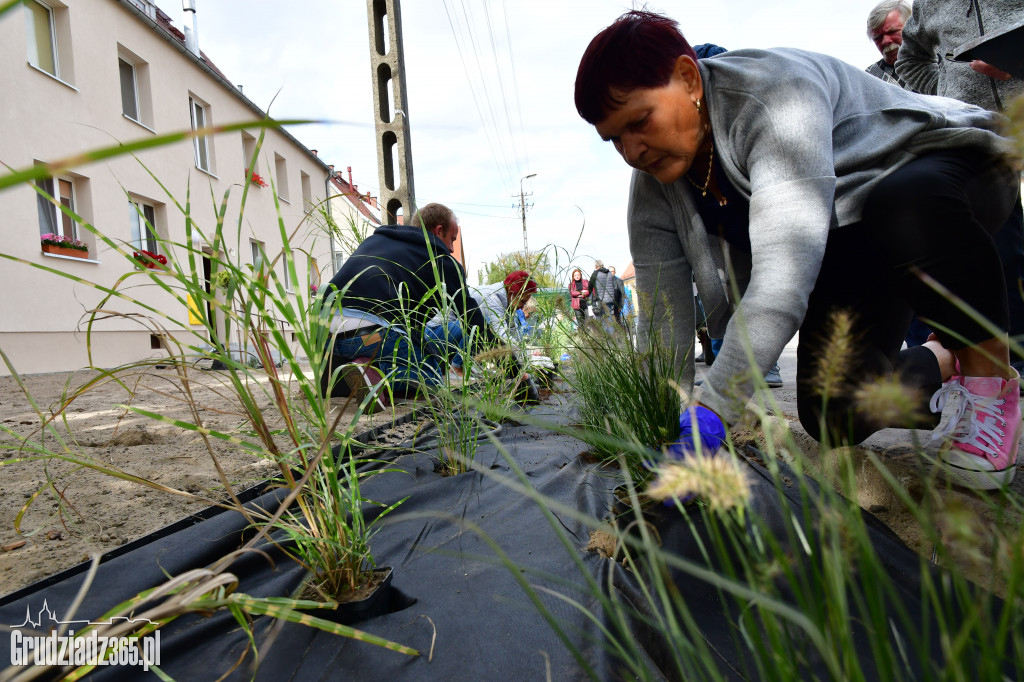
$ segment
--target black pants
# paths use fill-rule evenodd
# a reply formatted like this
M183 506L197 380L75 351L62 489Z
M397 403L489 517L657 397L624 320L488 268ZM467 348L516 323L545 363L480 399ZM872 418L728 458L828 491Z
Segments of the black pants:
M1024 212L1019 196L1005 224L998 232L995 237L996 246L999 252L1004 275L1004 285L1008 295L1009 326L1008 330L1012 338L1020 343L1024 343L1024 294L1021 287L1024 282ZM1018 364L1024 362L1024 357L1011 352L1011 361Z
M578 328L582 329L586 321L586 316L587 318L585 303L581 303L579 308L574 310L574 312Z
M1020 190L1017 173L985 156L961 151L927 154L888 176L873 189L864 204L861 222L831 231L821 267L800 332L797 373L798 409L801 424L815 438L822 441L824 425L834 441L860 442L881 428L911 426L906 423L881 423L861 410L853 395L859 384L896 373L902 385L921 394L923 414L927 414L927 399L942 385L936 357L923 346L899 351L914 312L929 321L946 348L957 349L989 339L994 335L946 296L925 283L929 277L1004 331L1008 328L1007 295L999 255L993 237L1006 221ZM848 370L827 396L817 381L822 365L830 362L824 355L836 311L848 312L852 321ZM930 415L920 425L936 425L939 415Z

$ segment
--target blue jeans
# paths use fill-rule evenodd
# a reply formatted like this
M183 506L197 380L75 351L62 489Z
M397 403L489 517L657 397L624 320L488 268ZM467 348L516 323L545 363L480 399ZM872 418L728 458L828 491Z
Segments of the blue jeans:
M420 386L435 387L442 384L447 373L447 363L458 351L458 345L462 339L461 330L457 328L457 341L455 331L450 328L454 323L426 329L421 343L413 340L401 327L388 326L377 329L378 335L367 340L365 344L361 336L350 338L335 338L327 343L333 355L333 368L364 356L370 358L379 371L391 382L392 390L397 393L412 393Z
M458 368L462 368L464 361L462 353L465 349L465 340L463 331L458 321L449 321L443 324L428 326L425 331L425 343L431 355L439 358L443 365L449 363Z

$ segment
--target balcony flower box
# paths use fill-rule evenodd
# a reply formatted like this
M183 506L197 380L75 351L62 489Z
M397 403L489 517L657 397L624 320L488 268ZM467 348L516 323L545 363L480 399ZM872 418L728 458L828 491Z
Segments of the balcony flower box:
M133 256L136 261L138 266L151 269L165 269L168 261L165 255L157 254L144 250L137 252L133 252Z
M82 259L89 259L88 246L82 241L51 233L47 233L40 237L41 243L41 249L44 253L48 253Z

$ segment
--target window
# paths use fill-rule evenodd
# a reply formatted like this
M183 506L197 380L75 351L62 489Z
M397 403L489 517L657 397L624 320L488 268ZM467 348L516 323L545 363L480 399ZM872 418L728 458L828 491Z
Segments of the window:
M263 260L262 256L263 248L263 243L255 240L250 240L251 256L252 265L254 271L258 271L261 269Z
M251 167L254 174L259 174L259 164L258 157L254 159L256 152L257 139L247 132L242 131L241 135L243 150L243 162L246 168Z
M122 58L118 58L121 90L122 111L125 116L137 122L141 121L140 120L137 83L135 70L135 66L131 63Z
M276 153L274 154L275 163L275 174L276 188L279 198L285 201L289 201L287 162L283 157Z
M54 76L59 78L57 47L56 27L52 8L35 0L25 0L28 46L28 60L30 64Z
M303 203L303 210L309 212L313 209L313 205L311 185L311 181L310 176L306 173L300 170L300 180Z
M27 54L29 64L38 69L69 85L74 82L70 29L67 7L59 0L48 0L44 2L37 0L22 0L25 10Z
M132 243L135 248L155 254L160 254L159 237L156 225L156 210L154 206L144 202L132 200L129 204L129 218L132 236Z
M311 293L315 293L320 290L321 282L321 276L318 261L315 257L309 257L309 284Z
M62 211L48 198L37 194L37 206L39 219L40 235L51 233L71 239L79 239L78 225L71 217ZM76 208L75 193L75 184L73 178L67 177L59 177L51 179L37 180L37 185L48 195L55 199L70 211L75 212Z
M285 258L281 258L283 274L283 281L284 289L289 292L293 291L289 268L288 267L288 260Z
M153 125L152 100L149 73L149 64L137 55L119 43L117 49L118 69L119 73L122 111L125 117L152 130Z
M193 138L195 153L195 162L198 169L213 174L212 147L209 143L210 138L205 135L200 135ZM189 101L192 129L196 130L206 127L210 124L209 107L190 95Z

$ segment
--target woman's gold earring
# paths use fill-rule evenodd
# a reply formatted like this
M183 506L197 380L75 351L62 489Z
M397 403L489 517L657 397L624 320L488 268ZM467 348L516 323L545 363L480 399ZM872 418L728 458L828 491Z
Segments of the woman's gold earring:
M699 99L695 100L695 105L698 113L700 113L701 109L701 101L702 100Z

